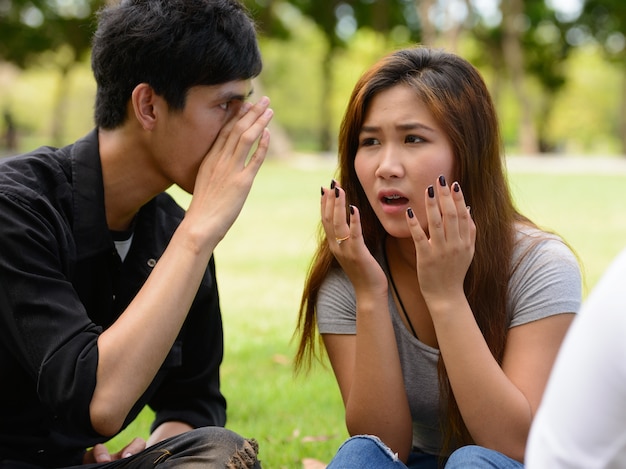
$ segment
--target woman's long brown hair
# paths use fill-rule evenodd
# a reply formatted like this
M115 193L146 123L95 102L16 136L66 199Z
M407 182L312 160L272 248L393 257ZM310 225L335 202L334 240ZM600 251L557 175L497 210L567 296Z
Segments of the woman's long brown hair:
M514 227L516 222L532 224L515 209L510 193L504 167L503 151L495 108L483 79L472 65L456 55L424 47L416 47L397 51L381 59L359 79L351 95L339 134L339 162L337 178L346 195L346 200L360 209L364 240L371 252L375 252L382 246L385 232L368 201L356 175L354 162L358 146L358 137L370 102L377 93L400 84L409 85L430 111L450 141L455 156L454 170L477 227L475 254L465 279L464 289L475 318L494 357L501 364L507 332L506 302L514 240ZM320 228L318 246L305 283L295 335L300 337L295 359L296 369L309 368L321 342L316 326L315 307L320 287L331 268L337 265ZM471 439L456 404L441 357L438 366L442 404L444 442L443 455L460 445L470 443Z

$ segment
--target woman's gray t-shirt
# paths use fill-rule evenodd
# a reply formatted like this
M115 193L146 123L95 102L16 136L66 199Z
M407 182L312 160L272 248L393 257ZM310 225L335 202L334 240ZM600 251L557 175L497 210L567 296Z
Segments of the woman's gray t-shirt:
M518 231L517 242L513 257L513 266L517 266L510 280L506 311L510 328L550 316L567 312L578 312L581 302L581 277L578 262L569 248L557 237L535 229L523 228ZM440 452L442 441L439 419L440 410L437 365L440 351L423 343L414 337L402 321L390 291L388 303L397 342L405 384L413 421L413 446L427 453L436 454ZM317 323L320 334L356 334L356 297L351 283L342 269L334 269L327 276L320 289L317 304ZM382 262L383 269L387 271L387 266Z

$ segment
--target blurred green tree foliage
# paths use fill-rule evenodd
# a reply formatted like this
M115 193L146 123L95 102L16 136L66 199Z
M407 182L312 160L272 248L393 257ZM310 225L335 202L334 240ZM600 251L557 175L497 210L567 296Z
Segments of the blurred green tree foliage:
M334 77L333 68L337 57L358 30L366 27L386 35L394 33L408 40L418 41L420 34L420 25L413 0L391 0L387 1L355 0L350 1L336 0L287 0L288 3L314 22L322 33L321 79L320 108L319 144L322 151L330 151L333 146L334 130L332 126L332 97L334 86ZM290 39L294 32L291 21L294 17L280 7L280 2L269 0L247 0L247 5L252 12L256 12L263 32L269 37L285 39Z
M521 152L533 153L557 150L558 142L551 141L548 130L555 103L567 83L566 66L570 54L574 47L588 42L577 37L583 0L568 2L569 8L563 8L564 3L554 0L510 0L490 3L476 0L395 0L387 2L368 0L246 0L252 11L257 11L264 30L269 37L292 38L294 29L289 19L293 15L284 15L284 5L289 4L316 24L323 37L323 53L320 58L321 80L319 120L319 144L322 151L332 150L332 100L337 60L358 31L369 28L388 38L388 45L394 46L417 42L457 51L463 42L477 42L472 61L492 71L494 78L494 97L498 100L501 87L510 86L514 92L517 110L517 142ZM624 0L612 0L622 5ZM587 0L602 3L606 0Z
M571 18L561 14L544 0L512 0L500 3L499 21L491 15L472 9L473 19L472 36L478 43L481 52L472 58L472 62L482 67L491 69L495 78L492 88L494 99L498 100L502 88L510 82L514 90L520 113L518 125L520 146L524 152L531 153L555 150L555 143L550 141L547 129L559 92L565 87L567 80L565 65L574 46L567 38L567 33L574 23Z
M337 125L337 107L346 101L344 82L349 79L353 84L360 72L386 51L418 42L458 52L477 65L490 80L490 89L499 108L505 107L508 143L523 152L557 151L562 144L551 131L555 104L573 79L569 64L573 50L589 50L590 45L599 44L609 58L626 72L626 2L622 0L415 0L244 0L258 23L267 65L262 77L264 87L289 97L293 108L283 112L290 117L281 121L291 135L304 140L310 150L333 151ZM76 62L86 57L94 24L94 13L106 0L0 0L0 59L25 68L37 63L44 57L56 65L60 78L54 111L53 139L62 140L63 113L68 74ZM626 154L626 118L622 117L620 125L609 121L615 134L620 136ZM301 110L298 99L304 92L315 97L313 106ZM621 114L626 116L626 79L622 87ZM361 51L362 60L354 61L354 52L364 44L370 44L370 48Z
M0 57L21 67L26 67L43 52L57 49L62 46L70 47L71 55L70 60L75 61L79 60L89 49L94 28L94 12L104 4L104 0L74 0L70 1L52 0L5 0L0 3Z
M576 29L577 37L584 38L590 34L601 47L608 59L619 65L622 71L622 80L620 98L620 118L616 125L616 131L621 136L622 152L626 155L626 22L626 2L622 0L586 0L583 11Z
M94 29L94 12L104 4L104 0L1 0L0 5L0 59L24 68L36 62L45 54L54 51L53 60L60 77L55 100L54 113L55 117L52 129L52 138L55 143L62 143L64 119L68 89L67 77L73 66L83 58L89 50Z

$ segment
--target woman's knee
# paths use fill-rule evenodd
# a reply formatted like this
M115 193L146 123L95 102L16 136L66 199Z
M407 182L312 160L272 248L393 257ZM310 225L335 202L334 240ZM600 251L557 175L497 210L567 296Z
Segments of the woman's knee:
M485 469L523 469L523 464L499 452L483 447L475 445L468 445L455 450L448 459L444 469L476 468Z
M328 466L329 469L336 467L366 467L389 468L402 467L398 455L382 442L378 437L370 435L358 435L350 438L343 443L335 456Z

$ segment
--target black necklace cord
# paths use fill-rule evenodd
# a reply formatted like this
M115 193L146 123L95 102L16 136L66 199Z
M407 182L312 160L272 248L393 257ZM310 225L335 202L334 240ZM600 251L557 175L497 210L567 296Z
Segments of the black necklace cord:
M398 300L401 309L403 314L407 321L411 331L414 337L418 340L418 337L416 333L412 323L407 313L401 298L396 287L391 270L391 267L388 261L386 245L383 248L383 254L385 262L386 263L389 275L389 280L392 287L395 295Z

